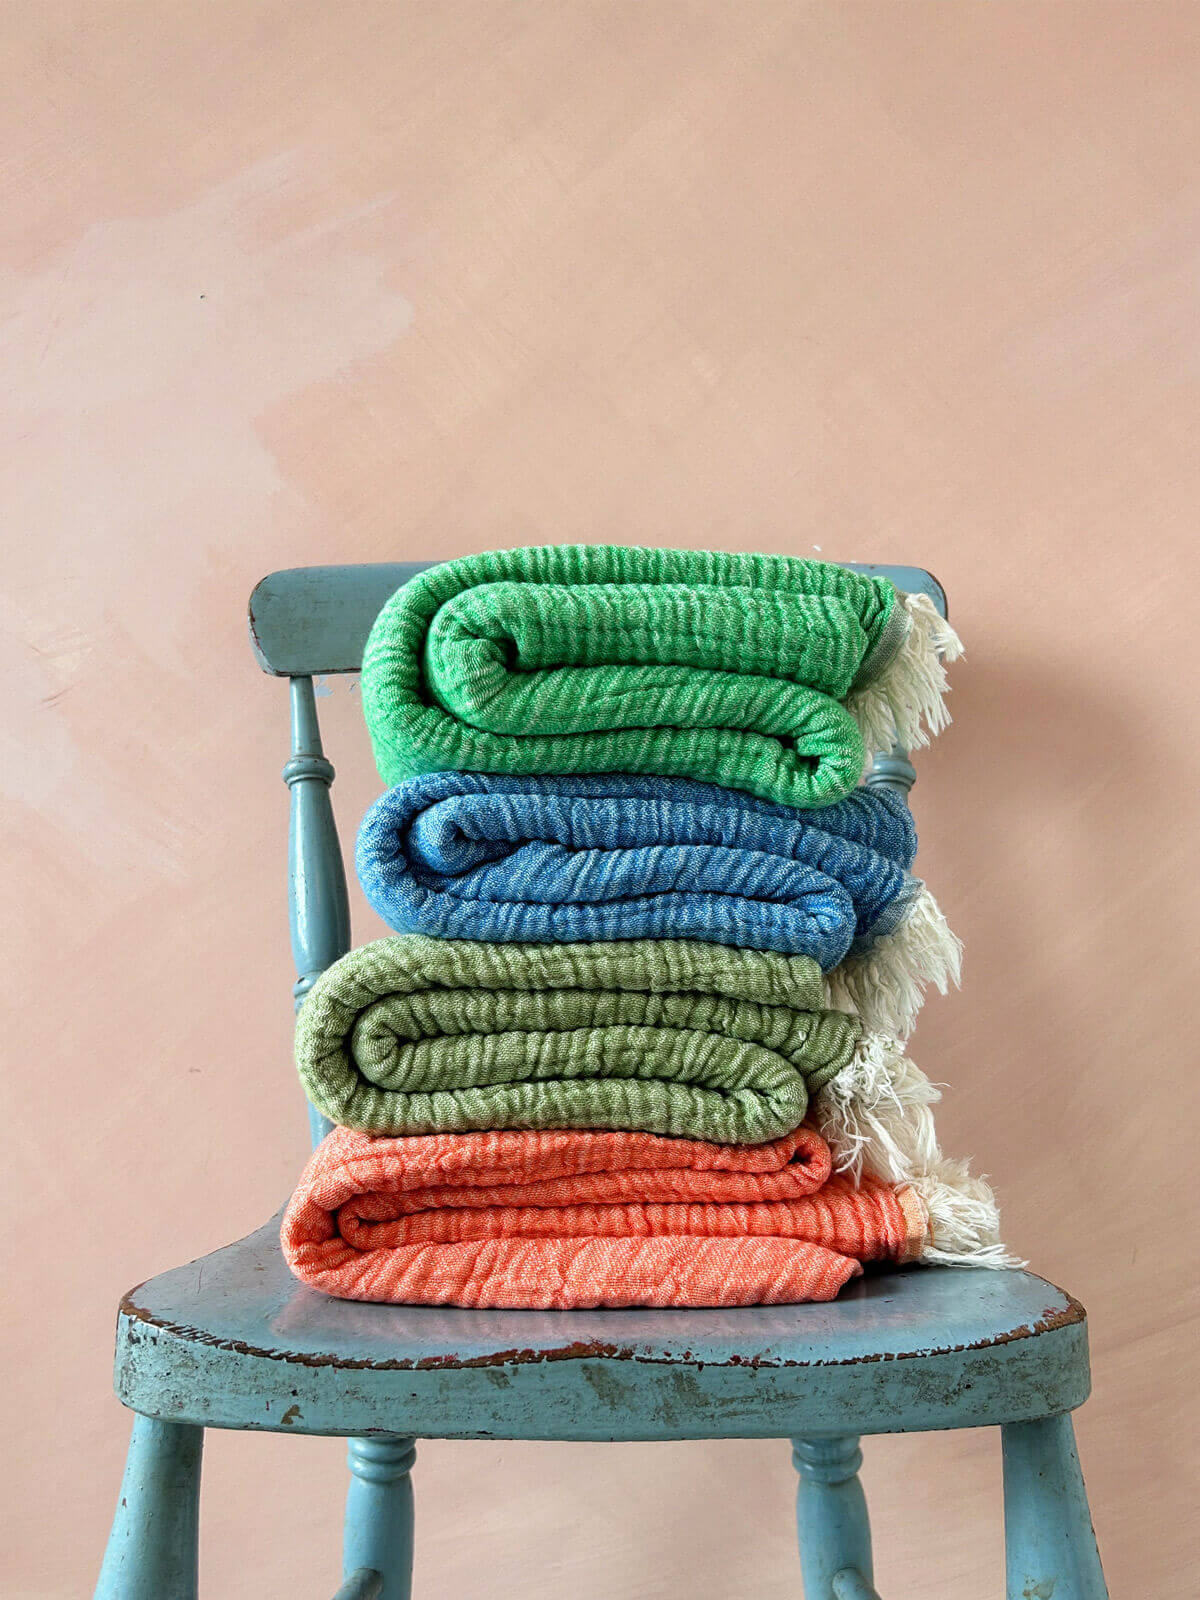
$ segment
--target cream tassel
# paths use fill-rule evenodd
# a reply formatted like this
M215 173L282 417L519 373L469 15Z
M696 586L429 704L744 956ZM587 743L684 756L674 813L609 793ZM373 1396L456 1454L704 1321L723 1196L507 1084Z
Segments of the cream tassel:
M846 705L859 725L868 752L889 751L896 743L909 751L923 747L951 721L943 699L949 688L943 663L955 661L963 653L960 639L926 594L908 594L901 596L910 624L896 656L877 679L850 696Z
M967 1162L943 1159L911 1183L924 1205L928 1220L928 1239L921 1251L920 1260L929 1264L961 1265L1003 1269L1023 1268L1027 1263L1007 1253L999 1238L999 1217L993 1192L984 1179L970 1176Z
M836 1169L858 1180L864 1169L887 1181L903 1183L932 1168L940 1158L930 1106L941 1098L939 1090L904 1053L897 1039L871 1032L861 1038L849 1065L816 1093L814 1107L816 1127L831 1148Z
M960 984L962 943L949 927L931 891L923 884L905 919L892 932L879 938L861 955L851 954L827 976L831 1007L857 1014L865 1028L907 1036L911 1031L929 983L946 995L950 984Z

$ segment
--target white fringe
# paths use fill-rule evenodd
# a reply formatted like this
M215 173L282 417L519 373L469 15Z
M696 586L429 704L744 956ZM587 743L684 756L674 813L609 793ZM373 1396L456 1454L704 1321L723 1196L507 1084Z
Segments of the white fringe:
M898 1040L879 1033L868 1033L860 1040L851 1063L817 1093L813 1109L818 1130L831 1148L836 1170L860 1179L864 1169L887 1182L906 1182L933 1168L940 1159L930 1106L941 1098L940 1091L905 1054Z
M992 1190L984 1179L970 1176L967 1162L942 1159L926 1173L914 1179L911 1185L926 1206L930 1238L922 1250L920 1258L925 1263L1008 1269L1024 1267L1027 1263L1007 1253L1000 1240L998 1211Z
M827 976L831 1007L857 1014L866 1028L906 1036L911 1032L924 997L925 986L932 984L944 995L952 982L957 987L961 976L962 943L949 927L930 889L923 885L904 921L891 933L880 938L862 956L851 955Z
M864 1171L886 1182L910 1185L925 1206L929 1235L919 1258L925 1263L1011 1269L1027 1265L1008 1253L1000 1241L998 1212L993 1192L985 1179L971 1176L967 1162L943 1157L937 1141L930 1107L941 1098L940 1091L906 1055L898 1040L875 1032L862 1037L850 1064L816 1094L813 1109L815 1125L830 1146L836 1170L860 1181Z
M890 751L895 743L910 751L923 747L952 720L943 700L949 686L943 663L958 659L963 649L960 639L926 594L906 594L901 598L910 622L897 656L877 679L850 697L846 705L860 727L868 752Z

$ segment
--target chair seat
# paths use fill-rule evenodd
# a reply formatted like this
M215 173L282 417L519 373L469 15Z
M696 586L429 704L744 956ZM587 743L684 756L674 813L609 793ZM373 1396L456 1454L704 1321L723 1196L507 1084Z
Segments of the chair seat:
M422 1437L636 1440L864 1433L992 1424L1032 1419L1078 1407L1090 1389L1084 1308L1061 1290L1029 1273L957 1268L920 1268L868 1274L830 1304L698 1310L493 1311L365 1304L335 1300L295 1282L282 1258L276 1219L243 1240L138 1286L120 1304L115 1383L121 1401L145 1415L212 1426L350 1435L379 1431Z

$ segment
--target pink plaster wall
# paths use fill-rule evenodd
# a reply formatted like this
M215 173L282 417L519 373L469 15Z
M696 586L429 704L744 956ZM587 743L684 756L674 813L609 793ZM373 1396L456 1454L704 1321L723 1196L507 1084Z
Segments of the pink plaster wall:
M304 1158L304 1124L292 1069L283 887L285 694L252 667L242 614L253 581L276 565L449 556L495 543L588 539L738 547L929 564L946 582L970 655L954 676L954 727L920 765L925 869L969 947L964 994L929 1006L913 1053L954 1088L941 1117L946 1142L996 1176L1011 1242L1090 1307L1097 1392L1078 1423L1112 1594L1187 1600L1196 1593L1196 900L1197 662L1194 632L1200 376L1200 9L1178 5L567 3L363 4L213 0L203 6L64 0L7 11L0 272L6 378L0 416L4 543L5 1055L5 1487L0 1589L9 1600L67 1600L90 1589L117 1486L127 1425L109 1389L113 1307L125 1286L255 1227L282 1201ZM420 1594L796 1596L789 1457L783 1445L560 1447L425 1445L418 1466ZM335 1588L342 1451L337 1442L216 1435L207 1453L202 1568L209 1595L322 1594ZM998 1441L983 1435L880 1439L867 1448L881 1587L891 1596L1001 1592ZM322 702L347 829L376 790L355 697L341 681Z

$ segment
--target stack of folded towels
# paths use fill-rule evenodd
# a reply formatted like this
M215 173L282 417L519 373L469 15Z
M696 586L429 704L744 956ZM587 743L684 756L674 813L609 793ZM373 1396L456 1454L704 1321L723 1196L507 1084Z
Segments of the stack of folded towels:
M361 692L380 776L391 786L365 815L357 845L357 871L369 901L397 934L351 951L318 979L297 1018L296 1057L308 1098L337 1125L314 1153L282 1222L283 1251L300 1280L345 1299L492 1307L717 1306L830 1299L868 1263L927 1261L1006 1265L990 1190L938 1149L930 1108L939 1093L903 1050L925 987L958 980L959 945L913 866L917 840L905 800L885 787L859 787L869 749L920 746L946 722L944 666L959 642L928 600L831 564L783 557L597 546L558 546L483 553L423 571L384 605L365 649Z

